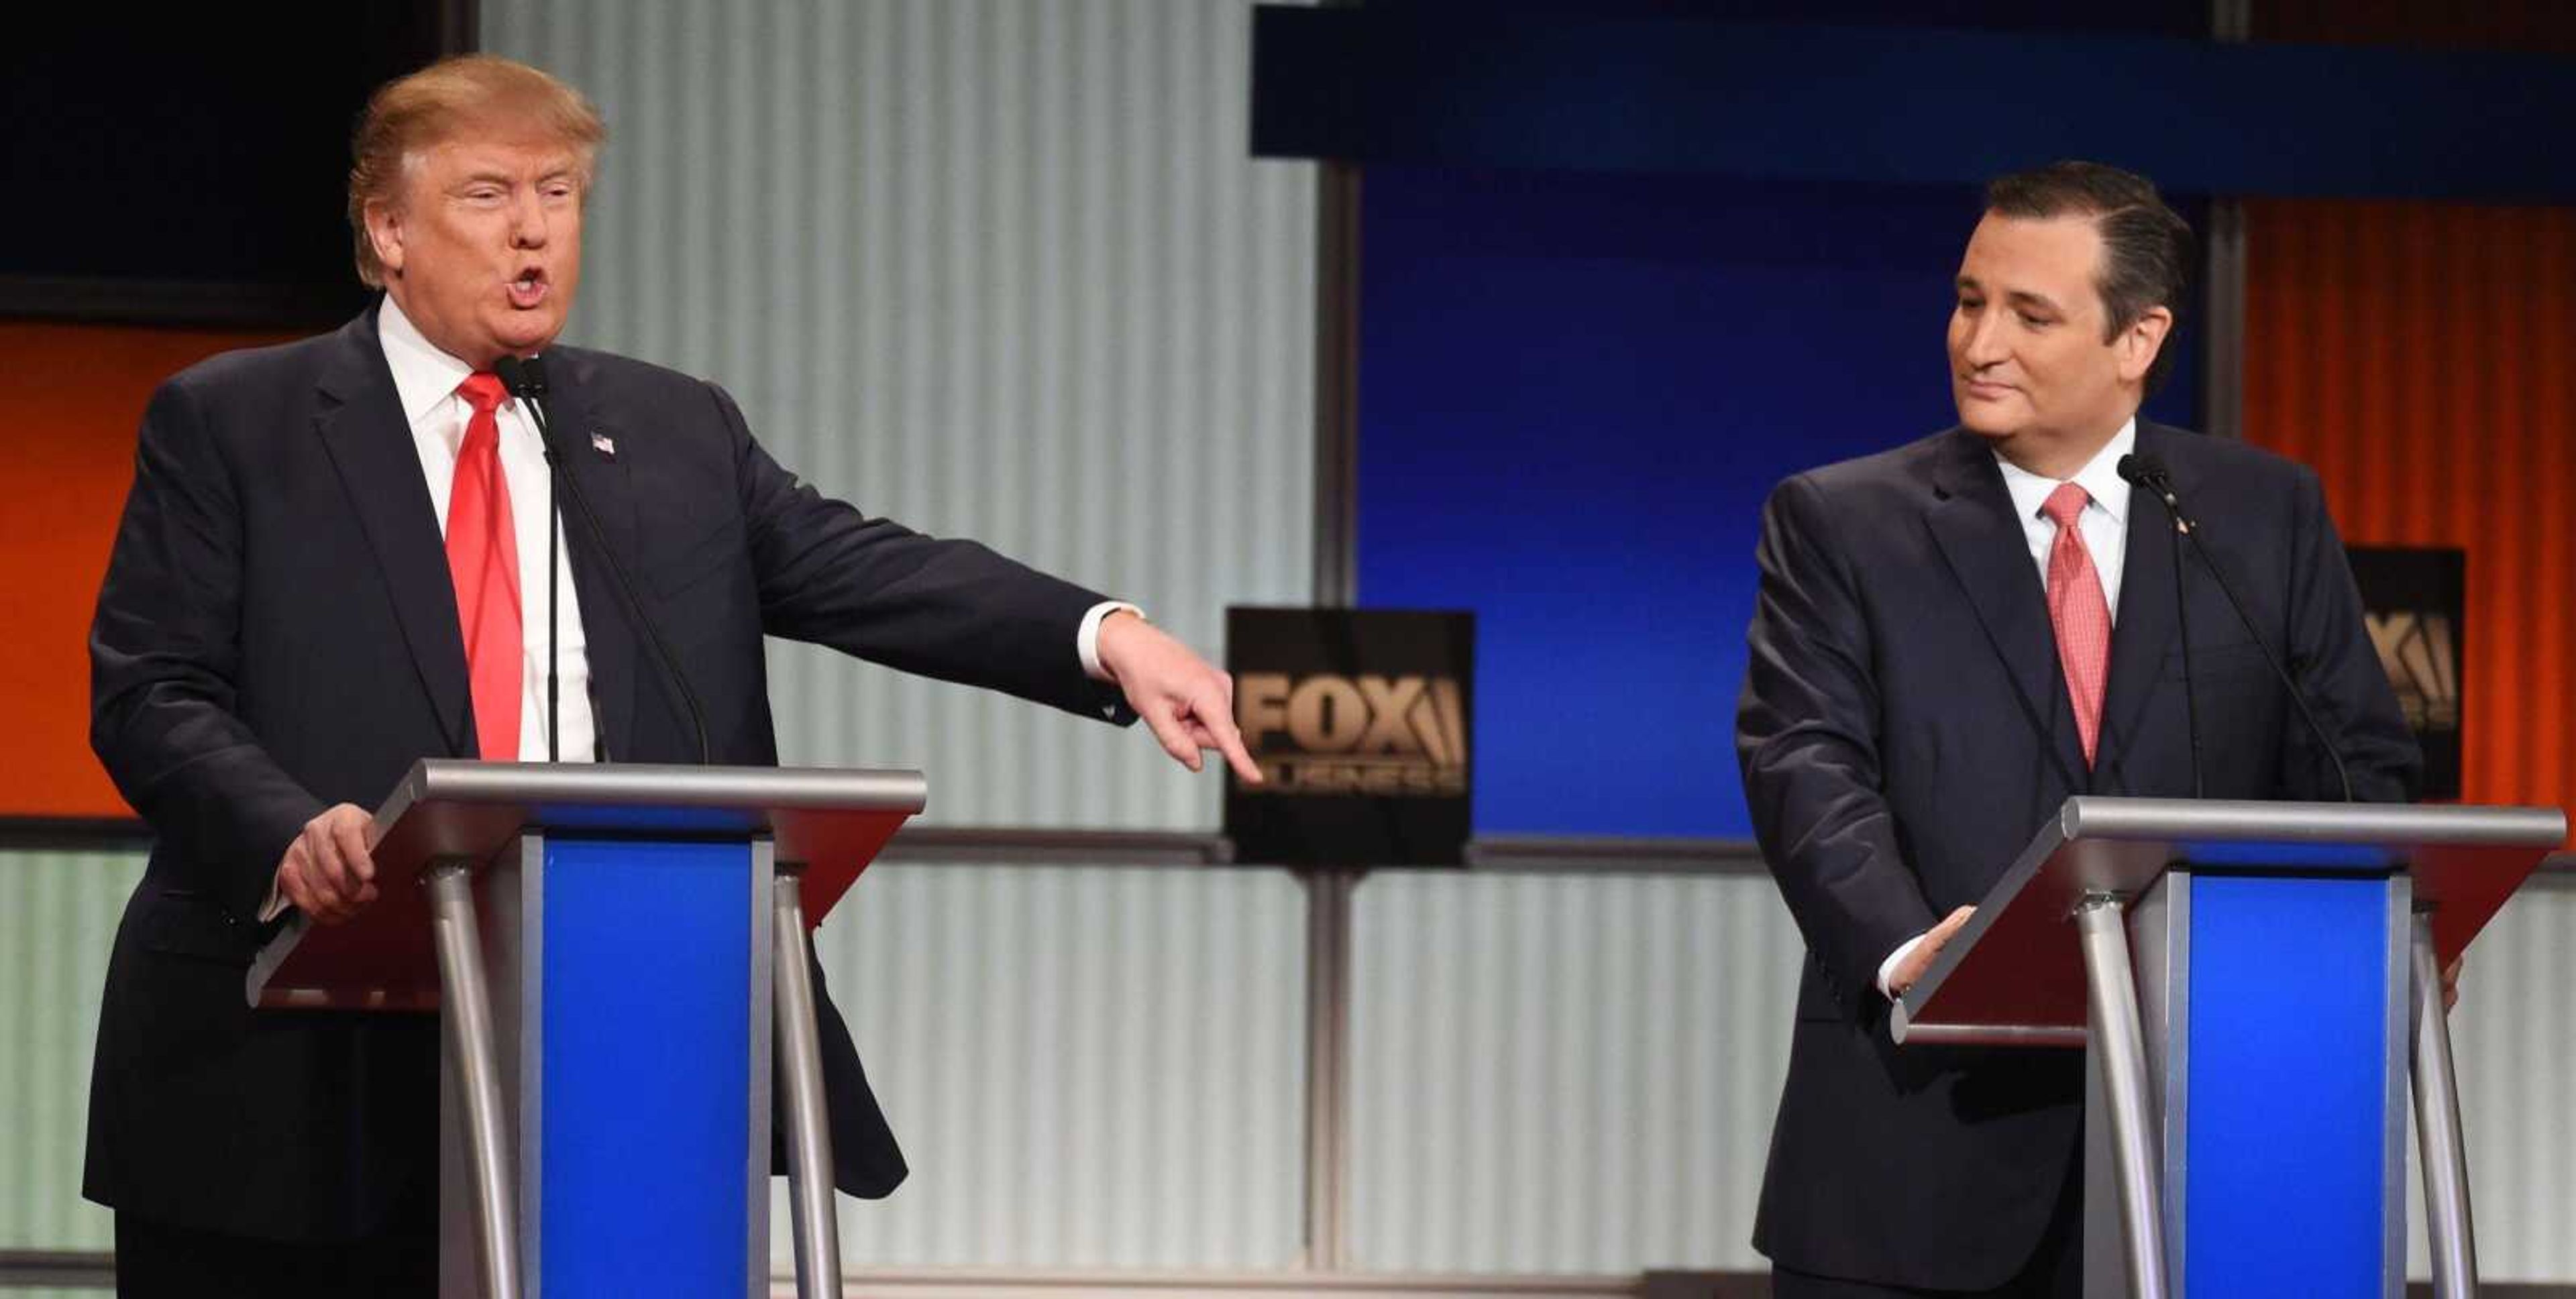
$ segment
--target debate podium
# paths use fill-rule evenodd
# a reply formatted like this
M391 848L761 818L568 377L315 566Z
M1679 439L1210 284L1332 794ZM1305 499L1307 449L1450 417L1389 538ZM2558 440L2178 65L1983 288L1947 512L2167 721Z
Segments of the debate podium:
M1891 1016L1897 1042L2088 1049L2085 1260L2088 1295L2404 1295L2406 1264L2404 1131L2411 1074L2437 1294L2469 1296L2477 1285L2455 1081L2438 978L2568 831L2561 809L2077 797L2064 803Z
M246 995L260 1008L439 1014L443 1025L440 1189L441 1293L447 1299L536 1299L537 1295L767 1295L773 1098L783 1105L800 1295L841 1292L809 934L927 794L919 772L430 761L418 762L377 812L370 832L380 900L347 924L319 927L300 915L260 952L246 979Z

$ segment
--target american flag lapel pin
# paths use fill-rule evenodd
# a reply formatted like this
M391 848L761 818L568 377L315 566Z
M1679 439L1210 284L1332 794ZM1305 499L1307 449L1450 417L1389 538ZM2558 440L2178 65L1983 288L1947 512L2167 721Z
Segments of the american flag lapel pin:
M590 435L590 441L595 451L605 458L614 459L616 454L616 445L613 439L606 434L593 430Z

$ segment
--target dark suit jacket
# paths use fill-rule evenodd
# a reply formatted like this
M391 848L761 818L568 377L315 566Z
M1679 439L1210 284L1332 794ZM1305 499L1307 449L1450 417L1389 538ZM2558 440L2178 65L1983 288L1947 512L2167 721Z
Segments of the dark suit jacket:
M1754 1242L1779 1265L1906 1287L1981 1289L2001 1284L2029 1259L2080 1150L2081 1062L2078 1054L1893 1046L1875 972L1892 950L1959 905L1978 903L2060 801L2076 792L2189 797L2192 788L2176 616L2175 533L2159 502L2133 495L2096 767L2085 769L2037 569L1988 445L1959 428L1885 453L1812 471L1785 481L1767 503L1758 553L1761 575L1736 741L1756 834L1809 950ZM2161 457L2268 644L2285 655L2367 800L2411 798L2421 761L2363 628L2358 595L2313 472L2249 446L2141 422L2137 449ZM2215 583L2183 556L2208 796L2263 799L2340 798L2332 772Z
M375 806L416 758L477 752L461 635L433 506L370 311L332 335L211 359L169 380L151 400L140 434L137 470L92 627L93 745L117 786L158 835L145 877L126 907L110 964L98 1037L84 1194L177 1225L283 1239L364 1235L435 1205L438 1040L432 1019L245 1010L242 974L264 932L254 919L283 852L306 821L336 801ZM714 763L764 765L777 761L764 675L763 634L815 641L895 668L1003 690L1098 718L1132 721L1115 691L1084 676L1074 647L1081 618L1101 597L964 542L927 538L823 497L769 459L721 388L635 360L561 347L549 353L551 422L615 549L703 704ZM602 740L613 761L695 762L695 737L589 537L566 525ZM885 1195L906 1173L842 1021L826 999L821 1019L839 1186L857 1195ZM592 431L613 439L613 457L593 448Z

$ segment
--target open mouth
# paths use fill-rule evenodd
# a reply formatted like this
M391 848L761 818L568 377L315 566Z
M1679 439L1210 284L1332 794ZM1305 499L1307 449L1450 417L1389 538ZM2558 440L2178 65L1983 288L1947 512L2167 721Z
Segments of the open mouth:
M533 309L543 302L549 290L547 276L541 267L524 267L507 285L507 293L512 306L519 309Z

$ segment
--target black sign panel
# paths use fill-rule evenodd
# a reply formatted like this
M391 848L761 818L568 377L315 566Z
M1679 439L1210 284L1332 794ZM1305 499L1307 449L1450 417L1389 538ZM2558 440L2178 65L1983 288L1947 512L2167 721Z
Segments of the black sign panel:
M2351 548L2348 553L2363 601L2367 630L2425 758L2425 798L2455 799L2461 796L2462 667L2465 623L2465 553L2457 549L2409 548Z
M1236 722L1267 783L1252 787L1228 776L1224 823L1240 861L1271 864L1360 866L1460 864L1470 822L1473 615L1468 613L1239 607L1228 610L1228 662L1236 680Z

